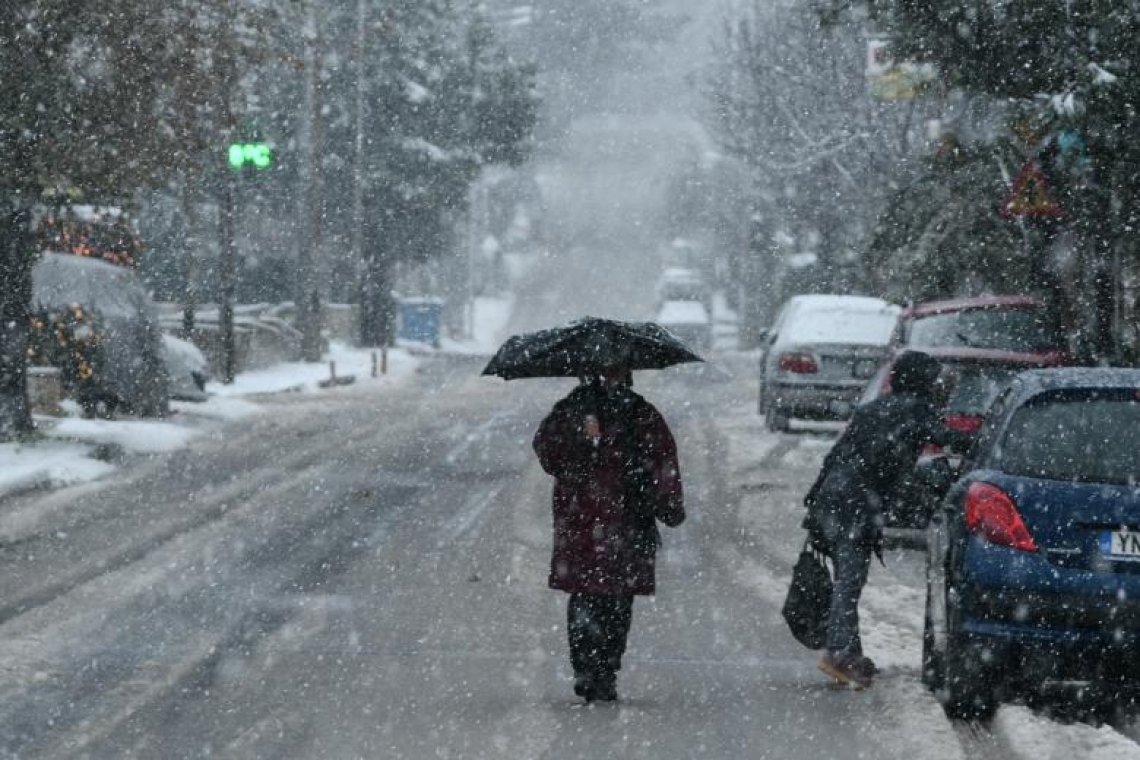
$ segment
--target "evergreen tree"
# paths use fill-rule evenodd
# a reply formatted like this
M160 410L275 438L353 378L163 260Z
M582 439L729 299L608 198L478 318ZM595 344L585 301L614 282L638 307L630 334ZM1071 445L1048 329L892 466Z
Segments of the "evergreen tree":
M79 0L46 0L34 3L0 3L0 167L0 283L0 440L31 429L25 389L25 363L31 294L30 273L37 253L31 228L37 207L65 196L120 203L134 188L158 180L165 157L158 139L153 106L160 91L153 40L162 38L161 23L147 12L148 3L124 0L93 4Z

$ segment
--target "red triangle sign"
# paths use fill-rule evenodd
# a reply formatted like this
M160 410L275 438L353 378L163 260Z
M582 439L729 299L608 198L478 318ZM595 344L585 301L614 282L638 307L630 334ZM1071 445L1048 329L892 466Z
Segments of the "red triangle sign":
M1024 166L1014 182L1010 192L1000 209L1001 214L1007 218L1058 218L1063 216L1063 211L1054 197L1042 172L1035 162L1031 161Z

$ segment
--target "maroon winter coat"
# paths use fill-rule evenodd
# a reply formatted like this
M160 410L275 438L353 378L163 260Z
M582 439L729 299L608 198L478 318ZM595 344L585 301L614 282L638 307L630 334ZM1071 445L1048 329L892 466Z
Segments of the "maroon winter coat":
M593 386L580 386L558 403L536 431L533 446L543 469L556 478L553 495L553 544L549 587L573 593L653 595L655 588L656 520L672 528L685 519L681 478L674 439L661 414L638 394L624 388L607 397ZM586 413L599 416L603 436L596 446L587 440L583 427Z

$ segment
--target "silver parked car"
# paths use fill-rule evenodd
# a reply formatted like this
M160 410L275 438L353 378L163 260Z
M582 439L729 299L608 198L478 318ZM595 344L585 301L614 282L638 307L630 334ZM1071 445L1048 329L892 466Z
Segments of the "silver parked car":
M759 412L765 415L770 430L787 430L792 417L828 419L840 416L859 399L868 381L887 357L890 337L901 308L879 298L823 294L793 296L780 309L771 327L765 334L760 363Z

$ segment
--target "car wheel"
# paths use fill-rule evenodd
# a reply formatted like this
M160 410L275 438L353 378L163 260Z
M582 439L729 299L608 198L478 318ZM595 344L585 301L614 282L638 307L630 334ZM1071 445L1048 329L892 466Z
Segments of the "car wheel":
M986 721L993 717L998 705L991 667L983 664L982 654L967 643L962 635L948 630L944 667L944 678L942 703L947 716L953 719Z
M952 589L954 585L951 578L946 578L943 585L945 604L944 608L945 624L943 640L940 648L936 639L933 643L931 660L936 669L931 678L941 675L941 685L936 693L948 717L963 720L990 720L996 711L998 704L995 680L999 670L962 631L958 604ZM932 634L936 632L938 623L937 607L932 605ZM938 584L934 584L934 593L939 593Z

